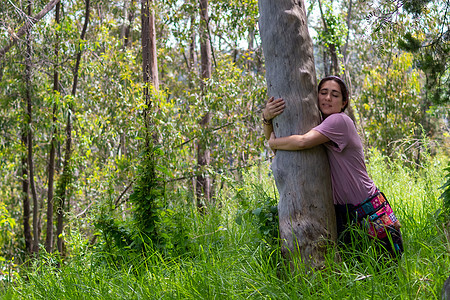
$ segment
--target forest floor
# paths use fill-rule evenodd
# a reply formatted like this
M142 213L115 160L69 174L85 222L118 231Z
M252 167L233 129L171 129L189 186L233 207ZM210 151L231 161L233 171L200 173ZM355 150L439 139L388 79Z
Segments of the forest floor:
M189 232L183 243L185 250L174 255L175 250L169 253L149 249L145 254L129 254L125 248L107 253L104 246L88 244L79 232L74 231L70 241L71 253L62 262L54 255L44 254L27 265L4 271L1 278L0 293L2 299L439 299L443 283L450 274L450 258L449 227L441 213L442 201L439 197L442 193L444 178L443 168L447 165L448 157L441 155L427 158L421 166L416 168L407 168L400 162L390 161L373 151L369 156L368 169L370 175L388 198L402 224L402 230L405 252L397 263L387 260L381 260L370 243L364 250L340 251L342 260L337 262L333 259L334 253L330 250L323 269L306 271L300 263L290 270L280 253L279 243L270 237L271 216L261 219L260 214L271 204L276 204L277 197L268 164L245 172L242 182L236 182L221 190L219 199L222 204L203 216L197 213L194 207L185 209L182 222ZM172 209L176 210L187 204L186 199Z

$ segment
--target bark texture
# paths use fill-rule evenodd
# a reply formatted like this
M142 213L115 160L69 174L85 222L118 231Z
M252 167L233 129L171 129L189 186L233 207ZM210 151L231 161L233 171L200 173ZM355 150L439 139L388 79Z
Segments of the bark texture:
M269 97L282 97L286 102L286 110L273 120L274 130L277 137L305 133L320 123L320 116L317 104L317 82L315 72L312 41L308 31L304 4L302 0L259 0L260 17L259 24L266 65L266 77ZM278 206L279 214L280 236L283 242L282 251L285 257L293 258L300 254L301 260L312 266L322 265L328 241L336 240L335 214L332 200L331 181L327 156L323 146L303 151L277 151L272 164L272 168L280 198Z
M143 65L143 79L145 83L151 83L156 91L159 89L159 83L157 62L156 43L155 17L153 8L154 2L153 0L144 0L141 4L142 37Z
M33 116L32 111L33 107L32 98L32 63L31 59L32 55L31 34L29 30L26 35L27 47L25 59L26 96L27 108L26 112L27 114L27 131L28 161L29 181L33 202L33 245L32 250L35 254L39 252L39 239L40 235L39 220L39 205L37 197L36 186L34 176L34 170L33 147L34 143L33 136ZM30 16L32 9L32 2L29 0L27 11Z
M33 240L31 232L30 219L31 212L29 194L28 165L27 160L27 155L23 154L21 161L22 166L21 171L22 190L23 212L23 225L25 245L26 254L30 254L32 251L32 244ZM24 128L21 139L22 140L22 144L24 148L28 149L28 141L27 137L26 128Z
M54 176L55 172L56 150L56 136L57 132L56 128L57 116L57 107L56 100L53 104L52 119L52 126L53 126L51 139L50 144L49 158L48 165L48 176L47 209L47 222L46 235L45 248L48 253L53 253L53 225L54 203L53 199L54 195ZM58 94L59 90L59 75L58 71L59 55L59 34L57 31L56 36L56 40L54 52L55 58L53 78L53 91ZM60 24L60 10L61 6L58 2L55 9L55 23Z
M196 186L196 193L198 210L203 211L205 206L211 201L211 179L207 173L206 175L205 167L210 164L211 158L209 146L204 138L199 138L197 145L197 162L200 173L197 177ZM201 63L202 95L207 93L204 82L212 76L212 54L209 36L209 25L208 4L208 0L199 0L200 16L200 41ZM207 111L200 122L200 126L205 129L208 128L212 117L211 112Z
M65 149L63 169L58 188L56 197L58 200L57 213L57 230L56 234L57 240L57 249L60 254L64 254L64 241L63 237L64 221L64 216L66 212L69 212L70 208L70 185L72 178L72 168L71 161L73 149L72 131L73 129L72 116L74 107L72 103L69 103L69 109L67 117L65 132L66 132ZM77 52L75 66L73 73L73 79L71 96L72 95L74 99L76 95L80 64L81 62L82 51L81 49ZM80 37L80 41L85 39L86 34L89 21L90 11L90 0L85 0L85 10L84 23Z

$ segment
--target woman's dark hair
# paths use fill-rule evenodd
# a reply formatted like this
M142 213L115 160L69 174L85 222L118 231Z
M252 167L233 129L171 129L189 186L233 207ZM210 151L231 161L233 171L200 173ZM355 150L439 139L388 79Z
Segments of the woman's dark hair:
M346 103L342 110L342 113L348 107L349 101L349 97L348 90L346 85L342 79L336 76L326 76L328 77L324 77L319 83L318 87L318 91L320 92L322 85L327 81L333 80L334 81L338 83L340 87L342 96L343 96L343 101Z

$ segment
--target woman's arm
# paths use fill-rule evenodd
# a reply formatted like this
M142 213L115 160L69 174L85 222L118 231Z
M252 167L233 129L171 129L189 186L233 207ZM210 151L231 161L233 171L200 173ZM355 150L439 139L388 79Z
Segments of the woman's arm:
M278 138L277 139L272 131L269 141L269 145L272 150L302 150L311 148L324 143L328 142L330 140L326 136L313 129L303 135L294 135Z
M263 110L262 115L264 123L264 134L267 140L269 139L272 132L273 132L272 119L283 112L285 107L285 101L281 98L279 98L275 100L272 96L268 101L264 109Z

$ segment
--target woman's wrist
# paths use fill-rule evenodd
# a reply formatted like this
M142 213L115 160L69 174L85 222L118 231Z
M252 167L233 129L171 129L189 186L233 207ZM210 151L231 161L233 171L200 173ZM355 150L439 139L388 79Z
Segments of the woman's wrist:
M264 111L262 114L263 120L263 124L266 125L272 125L272 119L269 119L269 120L265 118Z

